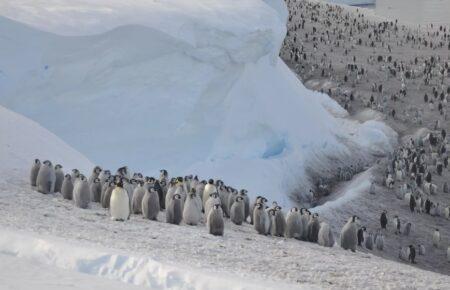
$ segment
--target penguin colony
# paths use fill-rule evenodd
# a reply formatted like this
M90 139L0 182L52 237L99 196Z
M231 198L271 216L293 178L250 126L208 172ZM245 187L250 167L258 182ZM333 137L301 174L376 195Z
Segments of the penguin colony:
M415 234L412 220L419 214L431 215L439 224L439 218L450 219L450 200L443 201L442 195L449 195L448 181L443 177L448 175L448 151L450 147L446 133L449 124L448 113L448 104L450 97L450 27L430 24L420 29L403 25L396 21L380 21L371 19L358 10L354 13L340 6L305 0L301 1L285 0L290 12L287 33L280 56L301 78L315 80L309 86L329 95L339 103L351 114L369 109L379 112L388 124L402 134L405 128L427 128L427 134L413 135L380 164L385 175L370 184L369 193L375 196L381 190L388 190L406 205L414 217L409 218L382 211L380 218L380 228L370 230L364 226L357 226L357 246L368 250L383 249L385 239L392 234L407 237ZM428 243L413 245L410 240L406 245L399 245L400 252L408 255L398 255L400 259L416 263L415 252L425 256L425 248L435 247L447 251L442 241L440 230L431 225L428 235ZM352 221L345 226L353 233Z
M270 207L266 198L258 196L252 204L245 189L238 190L226 185L220 180L199 180L197 176L176 177L169 179L167 170L161 170L160 178L145 177L140 173L134 173L132 177L127 167L120 167L113 176L109 170L104 170L96 165L88 179L78 169L73 169L70 174L64 174L62 165L54 165L48 160L41 163L39 159L35 159L32 165L30 175L30 183L32 187L44 194L60 193L64 199L73 200L75 206L84 209L88 209L90 203L99 203L103 208L108 209L112 220L119 221L127 221L132 214L141 215L146 219L153 221L158 221L160 211L165 211L165 222L176 225L184 224L194 226L205 223L210 234L218 236L224 235L225 219L229 218L232 223L239 225L246 223L251 223L258 234L290 238L317 243L325 247L332 247L335 243L334 237L330 227L326 222L321 222L317 213L313 214L307 209L294 207L285 215L281 207L274 201Z

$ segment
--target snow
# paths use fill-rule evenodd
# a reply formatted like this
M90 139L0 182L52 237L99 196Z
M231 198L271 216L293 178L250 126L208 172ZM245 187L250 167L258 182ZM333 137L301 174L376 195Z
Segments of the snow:
M319 162L322 167L332 167L320 155L346 161L356 145L368 158L374 146L376 153L389 151L392 141L380 125L362 126L345 118L346 112L325 95L307 90L278 57L286 29L287 9L282 1L270 0L225 1L221 0L170 1L68 0L6 0L0 3L0 36L0 104L35 120L102 167L114 169L125 164L134 170L153 176L163 167L175 175L198 174L205 178L222 178L227 184L248 189L251 195L263 194L287 204L289 195L299 197L300 192L308 192L310 181L304 170ZM355 140L354 133L369 141Z

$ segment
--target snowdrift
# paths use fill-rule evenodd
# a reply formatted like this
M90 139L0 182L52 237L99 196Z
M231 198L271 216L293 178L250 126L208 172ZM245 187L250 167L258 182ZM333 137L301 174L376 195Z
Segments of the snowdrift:
M286 29L287 9L281 0L250 0L244 1L204 0L134 1L104 0L95 1L79 0L8 0L0 2L0 103L40 123L100 166L113 169L126 164L135 170L154 175L161 167L176 175L197 174L203 177L219 177L232 186L247 188L253 195L264 194L286 204L289 196L308 198L310 182L304 168L330 168L338 160L351 161L352 152L360 152L357 158L367 157L374 151L381 153L391 150L392 131L381 123L365 126L345 120L346 112L327 96L307 90L278 57Z
M54 165L59 163L70 168L79 168L83 170L90 170L92 164L88 159L65 143L56 136L42 127L38 124L16 113L10 111L0 105L0 170L9 170L14 169L22 171L30 169L34 159L38 157L42 161L47 159L52 161ZM65 168L66 171L71 169Z

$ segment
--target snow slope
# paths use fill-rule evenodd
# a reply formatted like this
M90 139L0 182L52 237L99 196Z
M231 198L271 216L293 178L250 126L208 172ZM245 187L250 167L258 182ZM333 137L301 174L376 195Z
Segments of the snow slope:
M38 124L20 115L0 106L0 170L18 170L21 172L30 168L34 159L38 157L42 161L47 159L56 164L60 163L69 168L78 168L85 170L92 168L92 163L85 157L62 141L56 136L42 127Z
M262 193L287 204L288 194L307 196L310 181L305 173L307 167L330 168L329 160L349 161L352 151L362 152L359 157L367 157L372 150L384 152L391 149L389 129L384 126L362 126L344 119L346 112L325 95L308 91L278 57L286 29L287 9L281 0L249 0L243 1L205 0L133 1L111 0L88 1L84 0L6 0L0 2L0 104L21 113L46 127L96 163L112 170L127 163L132 169L153 175L162 167L177 175L192 173L207 177L219 178L236 187L245 187L254 195Z

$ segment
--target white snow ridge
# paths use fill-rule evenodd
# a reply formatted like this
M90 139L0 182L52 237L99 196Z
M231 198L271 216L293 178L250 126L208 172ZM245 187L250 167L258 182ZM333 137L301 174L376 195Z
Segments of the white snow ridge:
M125 164L138 171L154 175L162 167L174 174L196 174L206 177L218 177L237 187L246 187L252 195L263 194L275 197L284 204L288 203L288 194L308 196L309 182L304 173L305 167L325 166L323 156L343 158L352 143L358 142L358 136L369 138L359 144L369 149L375 144L384 152L391 149L388 128L383 125L361 126L336 116L345 116L345 112L327 96L307 90L277 56L286 32L287 9L282 1L249 0L245 1L204 0L134 1L102 0L96 1L7 0L0 3L0 32L0 104L37 121L92 160L106 168L116 168Z

